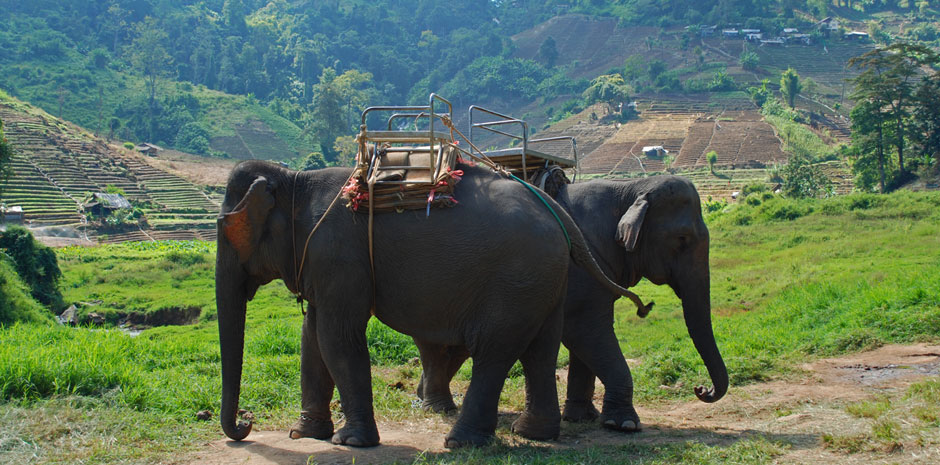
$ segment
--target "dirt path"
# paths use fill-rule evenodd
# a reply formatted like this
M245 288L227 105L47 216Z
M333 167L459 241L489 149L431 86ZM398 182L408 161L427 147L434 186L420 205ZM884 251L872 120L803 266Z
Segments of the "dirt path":
M889 399L892 415L904 397L905 390L912 383L929 377L940 378L940 345L917 344L904 346L887 346L873 351L837 358L820 360L801 366L806 375L732 389L725 399L714 404L695 402L672 403L638 409L645 426L643 433L628 436L603 429L597 424L562 424L562 435L558 441L538 444L560 449L633 443L664 444L694 441L710 445L727 446L743 439L760 437L786 446L784 454L775 458L775 463L940 463L940 438L936 427L926 429L928 438L902 438L898 447L867 446L850 454L833 447L825 447L822 437L863 437L872 430L873 419L849 415L845 406L865 400ZM332 445L328 441L288 439L286 431L255 431L243 442L215 441L192 457L188 463L206 465L245 463L249 464L331 464L338 463L377 464L399 461L409 462L423 452L443 452L443 438L453 418L431 416L417 421L379 424L383 444L377 448L359 449ZM513 414L501 414L501 426ZM510 444L517 440L508 438Z

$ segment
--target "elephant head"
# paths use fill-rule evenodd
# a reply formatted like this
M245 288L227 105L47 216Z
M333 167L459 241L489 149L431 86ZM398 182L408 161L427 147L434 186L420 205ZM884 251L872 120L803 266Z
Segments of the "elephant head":
M277 207L278 185L291 181L276 167L260 164L243 163L232 172L217 225L216 299L218 316L222 370L222 403L220 415L223 430L228 437L237 440L243 439L251 432L251 422L236 422L240 389L247 301L251 300L259 287L276 278L289 275L275 265L285 259L273 260L274 257L283 256L288 260L290 249L284 245L290 241L277 241L263 240L268 234L279 233L286 237L291 233L286 228L285 214Z
M695 388L696 397L705 402L715 402L725 395L728 387L728 374L714 338L710 315L709 233L701 214L700 198L692 183L684 178L673 176L655 176L630 183L621 192L621 205L630 205L619 219L614 240L622 246L625 253L624 275L627 285L634 285L642 276L657 285L668 284L682 302L684 317L689 334L709 373L714 387L709 389L699 386Z

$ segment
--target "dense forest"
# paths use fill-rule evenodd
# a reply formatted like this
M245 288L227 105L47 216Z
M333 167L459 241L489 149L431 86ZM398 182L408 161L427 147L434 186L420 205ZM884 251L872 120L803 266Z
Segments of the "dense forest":
M580 97L591 84L590 80L570 78L571 68L555 66L555 44L547 39L534 59L515 58L511 36L561 13L616 17L622 27L653 25L661 28L703 24L738 24L771 30L805 24L834 12L859 15L888 9L906 14L935 13L926 1L900 0L731 0L511 1L475 0L455 3L424 0L359 1L165 0L58 1L39 0L7 3L0 11L0 88L98 132L132 140L146 140L201 154L217 153L210 143L213 137L231 130L217 121L234 116L213 114L227 100L247 109L281 135L299 155L316 146L332 161L342 152L335 139L353 134L357 112L368 102L398 103L423 101L431 91L441 92L463 103L498 99L519 104L562 96ZM926 40L937 40L936 30L917 31Z

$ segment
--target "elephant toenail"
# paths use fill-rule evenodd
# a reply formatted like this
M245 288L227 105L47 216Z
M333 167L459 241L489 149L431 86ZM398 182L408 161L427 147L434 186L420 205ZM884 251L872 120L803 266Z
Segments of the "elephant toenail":
M628 421L624 421L621 425L621 428L625 430L633 430L637 427L635 422L631 420L626 420Z
M607 420L603 423L607 426L616 426L616 422L613 420Z
M359 438L355 437L349 437L351 438L347 438L346 443L347 445L357 447L361 447L363 444L361 440Z

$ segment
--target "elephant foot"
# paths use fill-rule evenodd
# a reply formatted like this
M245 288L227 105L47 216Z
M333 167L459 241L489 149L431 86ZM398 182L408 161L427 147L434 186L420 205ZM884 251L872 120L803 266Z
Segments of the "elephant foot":
M589 422L598 418L600 413L591 401L578 401L566 400L564 407L562 417L565 421L572 422Z
M450 396L436 399L423 399L422 405L422 409L436 413L450 414L457 411L457 407Z
M455 426L445 438L445 448L454 449L471 446L486 446L493 438L493 433L485 434L481 433L457 426Z
M601 421L604 427L609 429L626 432L638 432L642 431L642 426L638 415L633 407L629 407L615 413L608 413L606 410L601 416Z
M289 435L291 439L309 438L322 439L329 439L333 434L334 426L331 420L314 419L302 413L291 429Z
M380 439L377 429L374 424L368 427L361 425L350 425L348 424L332 435L332 443L338 445L344 445L356 447L371 447L379 445Z
M514 421L511 428L512 432L526 438L536 440L552 440L557 439L560 433L560 417L556 415L547 417L543 416L538 416L525 412L516 421Z

